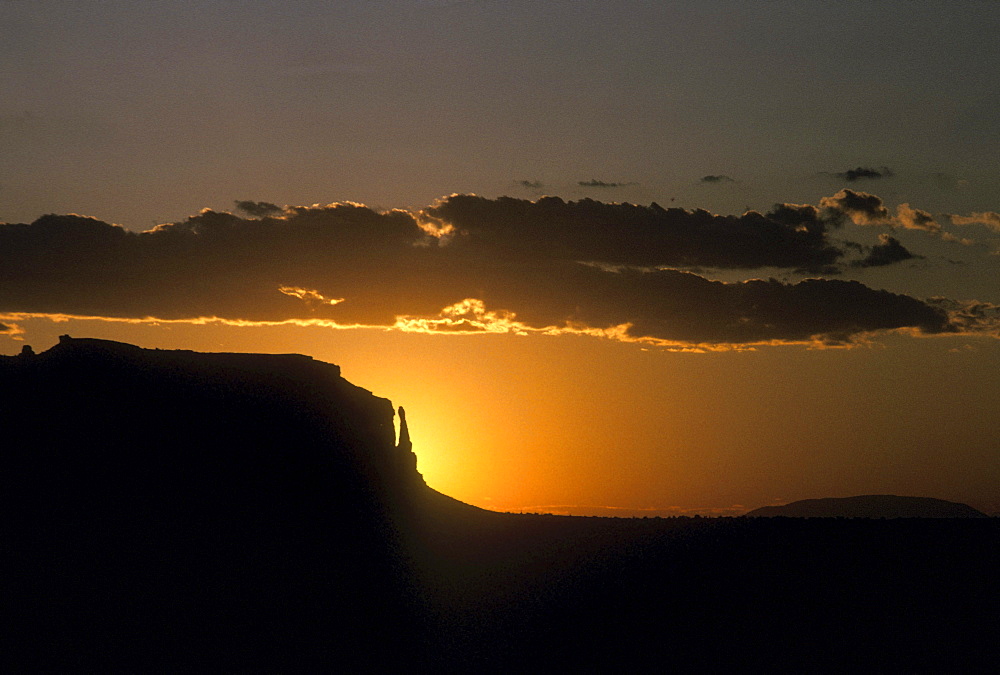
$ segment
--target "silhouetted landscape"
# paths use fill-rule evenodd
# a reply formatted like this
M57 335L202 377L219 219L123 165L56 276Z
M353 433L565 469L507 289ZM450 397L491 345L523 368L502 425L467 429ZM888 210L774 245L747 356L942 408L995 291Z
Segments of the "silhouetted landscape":
M5 612L12 626L6 657L35 670L303 670L479 672L613 671L846 671L984 670L997 659L1000 622L1000 519L971 516L952 502L885 496L800 502L749 514L779 517L627 519L494 513L462 503L427 487L418 471L405 420L396 440L393 403L342 379L339 368L301 355L218 354L143 349L122 343L66 337L46 352L0 358L0 417L3 542L15 570L5 578Z
M987 515L965 504L932 498L889 495L864 495L855 497L812 499L802 500L779 506L767 506L752 510L745 515L751 517L826 517L869 518L985 518Z

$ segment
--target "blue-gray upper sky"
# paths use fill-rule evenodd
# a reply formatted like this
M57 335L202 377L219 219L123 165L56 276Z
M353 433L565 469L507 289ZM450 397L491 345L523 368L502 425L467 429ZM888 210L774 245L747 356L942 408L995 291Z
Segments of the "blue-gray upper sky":
M504 1L288 2L9 0L0 4L0 221L28 223L44 213L83 213L139 231L207 208L230 209L235 198L294 204L354 200L374 206L420 208L453 191L532 198L543 194L695 207L731 214L780 202L813 203L847 186L845 173L856 168L889 169L892 177L860 177L852 185L881 196L891 208L901 201L932 212L967 213L1000 209L996 160L1000 139L1000 52L994 45L1000 2L676 2Z

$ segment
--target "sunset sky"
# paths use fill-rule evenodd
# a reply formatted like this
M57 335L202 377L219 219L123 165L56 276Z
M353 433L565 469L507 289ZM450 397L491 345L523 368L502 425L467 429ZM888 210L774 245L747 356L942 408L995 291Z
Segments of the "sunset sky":
M1000 55L994 45L1000 2L721 2L457 1L329 2L0 0L0 269L0 354L50 348L61 334L205 351L299 352L340 365L345 378L405 407L421 470L430 486L469 503L495 509L610 515L728 514L804 498L890 493L958 500L988 512L1000 511Z

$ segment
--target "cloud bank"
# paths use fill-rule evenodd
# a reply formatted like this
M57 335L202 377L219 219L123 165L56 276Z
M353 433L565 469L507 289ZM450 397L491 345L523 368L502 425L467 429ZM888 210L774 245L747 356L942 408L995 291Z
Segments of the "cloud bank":
M886 266L916 257L887 234L863 258L847 261L856 252L831 240L829 232L845 219L881 219L889 213L875 196L843 191L817 205L779 204L766 213L721 216L704 211L546 197L535 201L453 194L418 213L396 210L380 212L352 203L283 208L267 202L237 201L244 216L210 210L139 234L96 219L73 215L47 215L30 224L0 224L0 332L13 330L19 317L46 315L101 317L118 320L289 322L336 326L370 326L422 332L585 334L680 348L728 348L765 343L850 344L880 330L906 330L927 334L995 332L997 308L938 299L929 301L870 288L856 281L813 278L790 284L769 279L722 283L680 268L752 269L770 267L818 274L848 267Z

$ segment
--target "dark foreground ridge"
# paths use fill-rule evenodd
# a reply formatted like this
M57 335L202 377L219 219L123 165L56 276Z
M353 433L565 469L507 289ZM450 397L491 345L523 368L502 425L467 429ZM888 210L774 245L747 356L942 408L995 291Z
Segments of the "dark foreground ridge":
M965 504L932 498L889 495L864 495L855 497L810 499L797 501L781 506L768 506L759 508L746 513L747 517L807 517L886 518L985 518L989 516Z
M417 472L408 433L395 440L392 403L343 380L337 367L297 355L209 354L144 349L108 341L66 338L47 352L0 358L0 535L12 571L3 578L3 617L12 625L1 660L32 671L531 672L715 672L765 670L769 672L977 670L997 657L1000 526L998 519L616 519L496 514L463 504L429 489Z

